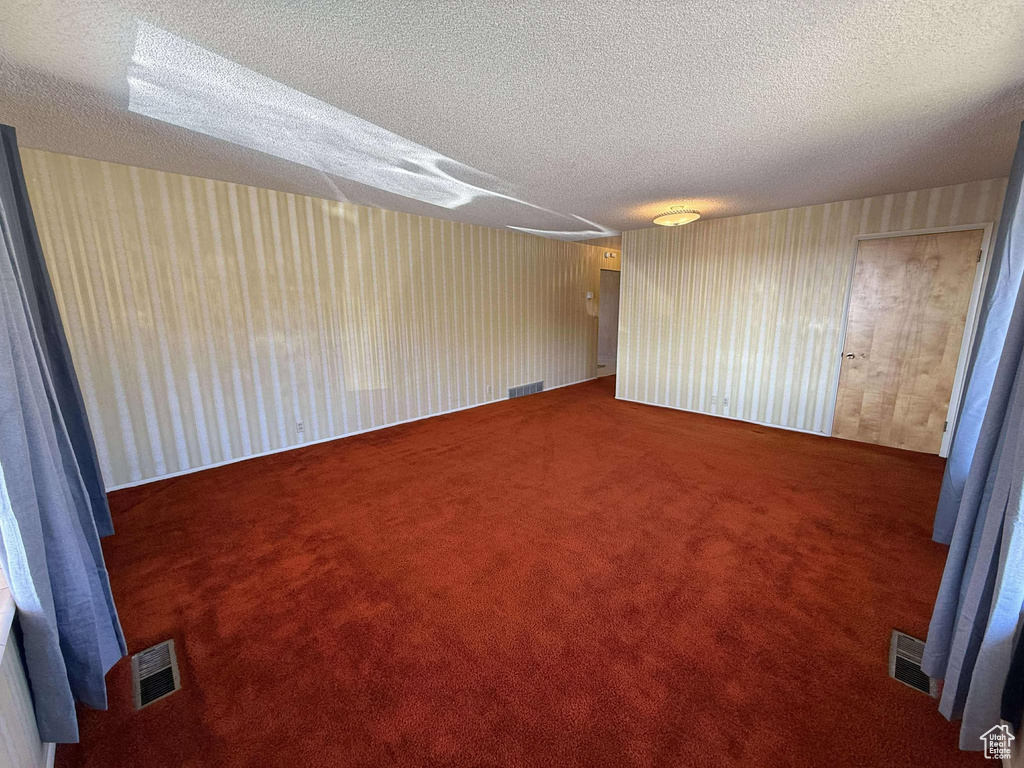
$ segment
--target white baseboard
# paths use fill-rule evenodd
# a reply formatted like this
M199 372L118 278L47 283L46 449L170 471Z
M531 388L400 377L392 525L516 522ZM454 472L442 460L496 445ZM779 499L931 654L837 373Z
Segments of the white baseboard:
M392 422L364 429L292 445L178 471L107 487L105 491L110 492L135 487L162 480L183 476L197 472L298 449L351 437L414 422L480 407L508 400L507 395L482 402L416 417ZM583 383L596 379L595 375L586 378L551 387L543 391L547 391Z
M55 762L56 744L54 743L46 743L46 747L47 751L46 756L46 768L53 768Z
M812 435L819 437L832 437L824 432L786 426L748 419L681 407L644 401L616 395L616 399L637 404L708 416L738 422Z

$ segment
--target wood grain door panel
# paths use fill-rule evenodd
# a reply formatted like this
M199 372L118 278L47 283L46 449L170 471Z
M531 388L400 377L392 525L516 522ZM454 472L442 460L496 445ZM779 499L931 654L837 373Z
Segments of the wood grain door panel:
M833 429L833 436L936 454L940 449L984 231L970 230L945 233L863 240L859 243L851 297Z

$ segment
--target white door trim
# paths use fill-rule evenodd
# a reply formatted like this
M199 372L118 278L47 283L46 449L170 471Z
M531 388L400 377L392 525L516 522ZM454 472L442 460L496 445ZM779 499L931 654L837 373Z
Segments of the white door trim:
M831 409L828 417L826 435L832 435L837 404L840 375L858 251L861 241L971 230L983 230L983 237L981 246L982 256L975 274L962 343L960 349L947 418L948 427L943 435L939 455L945 458L948 454L956 417L962 396L967 366L977 333L978 311L983 288L988 278L991 257L993 221L971 224L855 235L852 241L849 272L844 305L840 328L838 351L831 391Z

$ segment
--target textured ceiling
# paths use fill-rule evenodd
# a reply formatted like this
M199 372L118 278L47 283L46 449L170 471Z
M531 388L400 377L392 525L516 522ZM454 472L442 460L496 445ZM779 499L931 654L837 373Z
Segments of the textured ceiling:
M306 165L128 111L128 77L140 22L157 27L296 91L372 123L492 178L538 208L577 216L615 230L647 226L655 213L671 204L685 204L712 218L1006 175L1024 106L1024 12L1020 0L792 0L601 3L520 0L504 2L272 2L256 0L6 0L0 37L0 121L15 125L25 146L201 176L502 226L511 223L494 207L441 208L323 173ZM195 61L174 62L185 72Z

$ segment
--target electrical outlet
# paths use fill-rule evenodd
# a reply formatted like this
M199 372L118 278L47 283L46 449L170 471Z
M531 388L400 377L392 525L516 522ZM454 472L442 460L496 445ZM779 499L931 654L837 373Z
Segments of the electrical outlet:
M724 408L729 406L729 397L727 396L723 398L723 404Z
M492 387L491 385L487 385L485 390L485 394L489 396L492 394Z
M712 394L711 399L711 403L713 406L717 404L717 396Z
M299 421L300 422L296 422L296 432L301 435L304 431L304 426L303 422Z

